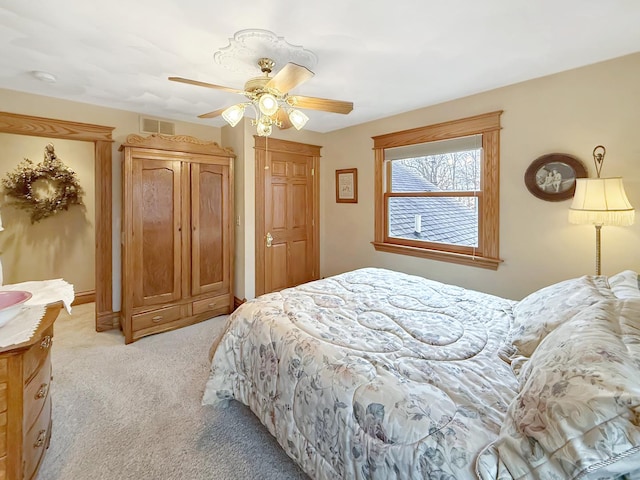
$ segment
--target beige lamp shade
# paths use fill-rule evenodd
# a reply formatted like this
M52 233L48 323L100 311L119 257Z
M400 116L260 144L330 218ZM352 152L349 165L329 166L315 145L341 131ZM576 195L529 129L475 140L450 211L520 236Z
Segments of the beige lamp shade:
M569 210L569 222L577 224L628 226L634 224L634 209L627 198L621 177L613 178L576 178L576 187L573 201Z

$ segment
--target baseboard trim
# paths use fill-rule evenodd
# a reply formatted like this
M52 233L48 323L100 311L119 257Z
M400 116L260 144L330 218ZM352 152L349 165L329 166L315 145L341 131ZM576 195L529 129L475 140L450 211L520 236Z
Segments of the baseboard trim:
M72 302L72 306L78 305L95 302L96 295L94 289L89 291L79 292L75 294L74 302Z
M242 300L237 297L234 296L234 310L247 301L246 299L242 299Z

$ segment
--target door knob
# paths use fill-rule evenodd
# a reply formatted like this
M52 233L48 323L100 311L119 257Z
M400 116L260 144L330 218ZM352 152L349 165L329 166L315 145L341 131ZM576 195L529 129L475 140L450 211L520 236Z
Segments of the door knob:
M268 248L272 246L273 237L272 236L269 231L266 235L266 245Z

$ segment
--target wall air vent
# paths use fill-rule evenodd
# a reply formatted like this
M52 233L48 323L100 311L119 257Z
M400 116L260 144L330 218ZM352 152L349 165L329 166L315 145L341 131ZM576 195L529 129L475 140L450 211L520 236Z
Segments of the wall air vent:
M140 117L140 133L158 133L166 135L175 135L175 124L171 122L150 118Z

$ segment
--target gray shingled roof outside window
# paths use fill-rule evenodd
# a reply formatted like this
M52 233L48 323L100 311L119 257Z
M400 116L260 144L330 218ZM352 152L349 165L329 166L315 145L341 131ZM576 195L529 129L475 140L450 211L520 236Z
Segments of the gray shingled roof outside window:
M476 212L458 202L455 198L440 197L422 198L397 197L389 199L389 235L398 238L445 243L468 246L477 246L478 236L477 228L478 222ZM436 186L422 177L417 171L398 162L393 163L392 190L396 192L439 191ZM421 233L415 232L415 215L421 215Z

